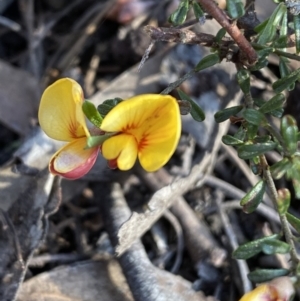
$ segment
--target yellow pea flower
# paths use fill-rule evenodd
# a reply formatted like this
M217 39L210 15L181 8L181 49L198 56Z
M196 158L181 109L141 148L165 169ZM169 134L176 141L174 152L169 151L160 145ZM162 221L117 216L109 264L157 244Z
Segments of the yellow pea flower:
M292 282L289 277L278 277L267 283L260 285L253 290L245 294L239 301L289 301L293 297L295 290Z
M177 147L181 132L181 121L179 107L176 99L168 95L148 94L133 97L120 103L111 110L105 117L101 126L101 130L108 132L116 132L117 134L104 141L102 145L102 154L106 159L116 163L118 168L122 170L127 170L132 168L138 156L142 167L148 172L152 172L157 170L167 163Z
M87 127L84 114L82 110L82 105L84 100L82 88L76 81L68 78L64 78L57 81L45 90L42 96L38 114L39 123L41 127L48 136L56 140L69 142L56 152L51 159L49 165L49 169L51 173L62 176L69 179L77 179L85 174L91 169L95 162L99 151L99 147L95 147L86 149L87 139L90 135L89 131Z

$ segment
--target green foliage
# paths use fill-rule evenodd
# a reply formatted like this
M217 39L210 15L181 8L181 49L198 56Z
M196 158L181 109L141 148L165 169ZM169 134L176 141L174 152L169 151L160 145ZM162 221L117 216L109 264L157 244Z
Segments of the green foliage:
M264 114L269 113L271 113L278 109L282 108L283 105L285 101L285 96L282 94L277 94L269 100L260 106L259 111L259 112Z
M239 113L243 108L243 106L236 106L228 108L218 111L214 116L216 122L219 123L223 122L230 118L230 117L235 115Z
M265 237L252 241L246 243L238 247L232 254L233 258L238 259L243 259L245 260L250 258L256 255L262 251L263 247L263 246L266 242L276 240L278 237L277 233L273 235Z
M266 45L267 43L271 42L275 39L277 27L281 22L282 18L283 18L287 11L287 9L284 3L280 3L274 11L271 16L268 20L263 26L257 27L254 29L259 33L258 36L258 40L257 42L262 45Z
M288 66L289 61L288 59L284 57L280 57L279 65L279 69L281 78L283 78L287 76L291 73ZM288 91L292 91L294 89L295 85L294 81L287 89Z
M284 188L283 188L279 190L278 191L278 196L277 201L278 211L280 215L286 214L288 209L289 209L291 197L290 191L288 189Z
M266 189L266 183L262 180L260 180L242 199L240 203L240 204L243 208L243 211L246 213L250 213L254 211L258 206L261 202Z
M254 125L260 125L264 120L265 122L265 118L264 114L259 111L258 110L249 108L250 109L245 109L242 114L245 120Z
M245 144L239 147L238 148L238 156L242 159L251 159L255 157L263 154L274 149L276 149L275 148L277 144L275 142L269 141L271 142L252 144Z
M237 259L248 259L262 252L267 255L290 253L293 258L293 235L288 233L288 221L300 235L300 219L288 212L291 201L291 196L300 199L300 153L298 147L300 139L300 133L295 118L289 115L283 116L287 95L286 91L292 91L300 78L300 69L294 69L292 60L300 61L300 56L296 55L300 52L300 5L295 1L273 0L277 5L270 17L254 28L255 33L245 30L250 37L246 36L248 41L256 52L257 56L257 61L251 65L244 59L247 51L242 52L240 44L233 40L229 47L224 45L226 32L226 28L221 28L218 32L211 47L211 54L205 57L192 70L198 72L219 63L223 58L232 59L236 66L236 79L240 88L244 95L244 102L240 105L223 109L215 113L214 117L217 124L228 120L237 127L237 132L228 134L222 137L222 142L235 148L240 159L247 161L253 173L261 177L258 181L241 200L240 204L245 213L252 213L262 201L265 192L269 190L275 208L279 213L286 242L281 241L277 235L264 238L246 243L233 252L233 257ZM254 91L251 84L256 75L253 71L258 71L268 66L270 55L278 57L280 78L272 83L266 99L253 97ZM298 259L292 258L291 265L295 265L291 271L284 269L258 269L249 274L249 280L258 283L268 281L276 277L286 275L291 272L296 277L300 276L295 267ZM226 9L228 16L232 19L240 19L235 23L243 22L245 18L241 18L245 13L244 1L238 0L226 0ZM189 5L193 7L194 14L199 20L204 18L205 5L196 5L196 1L189 0ZM294 189L281 188L276 192L274 180L278 180L284 177L291 182ZM176 13L182 12L177 25L185 18L188 5L186 1L181 1ZM277 162L267 161L265 154L270 151L277 152L280 156ZM182 100L189 101L193 108L193 102L186 94L179 90L178 92ZM202 109L198 114L195 106L195 114L200 122L204 115ZM296 54L286 51L293 45L293 38L294 34L294 45L296 49ZM273 125L277 123L281 125L279 129ZM273 122L275 118L280 118L279 122Z
M221 28L217 33L215 39L218 44L220 44L223 38L226 34L226 30L223 28Z
M229 15L232 19L236 19L242 17L245 13L244 5L241 0L228 0L226 1L227 5L227 10Z
M300 234L300 219L289 213L286 213L286 216L290 224L294 227L296 231Z
M269 240L271 241L266 241L266 242L262 244L262 251L263 253L268 255L279 254L285 254L289 252L290 250L290 245L282 241L278 240Z
M299 130L298 129L296 120L291 116L289 115L285 115L281 120L281 132L285 146L290 155L293 155L297 150L297 145L298 137L297 135Z
M270 169L271 173L273 178L277 180L278 179L279 179L285 175L287 171L291 169L292 167L292 162L287 158L283 158L283 159L272 165Z
M197 19L198 19L200 23L204 23L205 21L205 16L203 11L201 7L197 1L193 1L192 6L194 14L196 18Z
M194 120L201 122L205 119L205 115L203 111L198 105L197 103L192 100L189 96L182 91L183 90L178 89L177 91L181 99L186 101L190 103L191 107L191 109L190 113Z
M205 69L213 66L218 63L220 63L220 58L218 54L217 53L213 53L211 54L210 54L201 59L201 60L196 66L194 69L197 73L198 72Z
M170 23L171 23L176 26L181 24L185 21L189 10L190 2L187 0L181 0L181 1L177 9L173 12L169 18Z
M238 139L234 137L229 135L226 135L222 137L222 141L224 144L233 146L242 145L244 142L243 141Z
M276 81L272 86L274 90L275 93L280 93L284 91L286 89L288 89L299 79L300 75L300 69L298 69L290 73L284 77Z
M108 114L110 110L116 106L116 105L122 101L124 101L120 98L113 98L115 99L110 99L106 100L101 104L99 105L97 109L99 113L103 116L103 118Z
M242 69L237 72L237 77L238 83L240 87L244 94L249 94L250 92L250 75L249 71L245 70L246 69Z
M256 283L260 283L269 281L277 277L285 276L289 274L289 270L285 269L257 269L254 271L249 273L248 276L249 280L250 280Z
M299 53L300 51L300 16L298 15L294 15L294 24L295 38L296 52Z
M83 102L82 108L85 115L89 121L97 127L100 128L103 119L102 117L99 113L94 105L90 102L86 100L86 101Z

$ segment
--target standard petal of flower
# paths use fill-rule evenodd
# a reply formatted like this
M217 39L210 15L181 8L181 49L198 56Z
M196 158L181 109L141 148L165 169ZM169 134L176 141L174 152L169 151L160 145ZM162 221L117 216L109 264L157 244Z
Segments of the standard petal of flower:
M155 120L151 119L145 125L142 138L139 143L139 151L138 155L141 164L144 169L149 172L156 171L169 161L170 158L173 154L177 146L181 132L181 124L180 115L177 103L173 106L171 102L159 111L158 115L161 115Z
M95 162L99 151L99 147L89 148L91 149L85 149L86 145L86 136L75 140L69 143L54 154L50 161L49 166L50 172L54 174L62 176L69 179L76 179L81 177L87 173L91 169Z
M176 100L172 97L168 95L150 94L143 94L131 98L120 103L109 112L105 117L100 128L104 131L109 132L126 132L127 130L139 128L146 121L150 119L163 107L169 102L177 105Z
M57 81L46 89L42 96L38 116L41 127L48 136L54 139L64 141L71 141L79 137L89 136L89 132L85 123L85 118L82 110L83 94L81 87L76 81L68 78L64 78Z
M137 143L135 139L132 135L122 134L111 137L102 144L102 156L108 160L116 159L118 168L122 170L128 170L133 167L136 160L138 151L137 147Z

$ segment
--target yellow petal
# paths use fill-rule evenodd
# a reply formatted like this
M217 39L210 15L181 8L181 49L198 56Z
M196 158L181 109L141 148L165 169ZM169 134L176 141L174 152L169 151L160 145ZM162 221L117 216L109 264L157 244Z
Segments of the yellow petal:
M86 126L85 117L82 110L83 94L81 87L76 81L68 78L64 78L57 81L45 90L42 96L38 115L40 126L48 136L54 139L64 141L71 141L77 138L89 136L89 132Z
M121 132L133 135L136 139L138 144L138 154L142 167L147 171L155 171L164 165L170 158L174 152L177 146L181 131L181 121L179 107L176 100L172 97L167 95L150 94L146 94L133 97L119 104L109 112L102 122L101 129L107 132Z
M117 159L117 165L119 169L124 170L128 170L133 167L137 157L137 143L135 139L132 135L121 134L112 137L108 139L103 143L102 148L102 153L103 157L109 160Z
M267 284L263 284L257 287L253 290L245 294L239 301L267 301L265 300L272 301L279 301L281 300L277 298L278 296L276 290L275 290Z
M81 177L87 173L91 169L95 162L99 151L99 147L97 147L86 149L86 137L85 137L74 140L67 144L62 148L54 154L50 161L49 166L50 172L54 174L62 176L69 179L76 179Z

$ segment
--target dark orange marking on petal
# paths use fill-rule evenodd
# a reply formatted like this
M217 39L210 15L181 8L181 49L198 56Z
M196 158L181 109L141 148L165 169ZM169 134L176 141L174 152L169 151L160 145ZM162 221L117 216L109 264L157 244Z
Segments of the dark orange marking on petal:
M149 135L145 135L145 137L144 135L138 144L138 150L140 151L147 146L148 146L149 142L148 144L147 136Z

